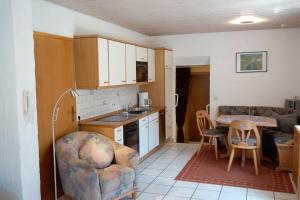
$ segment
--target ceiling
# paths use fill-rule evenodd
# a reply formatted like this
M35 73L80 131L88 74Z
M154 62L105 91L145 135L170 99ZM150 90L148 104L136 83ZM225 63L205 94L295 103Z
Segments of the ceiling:
M158 35L177 34L192 33L215 32L247 30L280 28L281 24L285 24L287 28L300 27L300 0L48 0L53 2L72 9L136 31L148 35ZM251 14L264 18L265 22L254 24L235 25L228 22L238 16Z

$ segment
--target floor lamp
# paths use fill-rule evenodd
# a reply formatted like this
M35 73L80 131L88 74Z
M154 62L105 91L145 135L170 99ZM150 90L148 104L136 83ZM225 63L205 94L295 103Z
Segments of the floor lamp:
M55 126L58 119L59 110L60 108L62 99L67 95L69 95L73 97L74 98L76 98L78 95L76 91L74 89L70 88L61 94L55 104L54 109L53 107L52 118L52 138L53 156L53 160L54 178L55 196L55 200L57 200L57 188L56 171L56 166L55 143Z

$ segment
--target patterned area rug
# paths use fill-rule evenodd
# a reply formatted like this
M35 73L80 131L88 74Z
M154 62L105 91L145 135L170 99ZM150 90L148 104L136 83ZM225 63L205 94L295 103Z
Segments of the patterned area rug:
M259 169L259 174L257 177L255 174L253 160L247 159L244 167L241 167L241 159L235 157L235 159L230 172L226 171L228 163L228 158L219 158L219 160L215 160L214 149L208 150L210 149L205 145L202 151L198 157L196 153L177 176L176 180L190 181L194 182L203 183L217 184L231 186L251 188L264 190L268 190L277 192L281 192L294 193L291 181L288 172L278 172L273 169L271 163L265 162L263 161Z

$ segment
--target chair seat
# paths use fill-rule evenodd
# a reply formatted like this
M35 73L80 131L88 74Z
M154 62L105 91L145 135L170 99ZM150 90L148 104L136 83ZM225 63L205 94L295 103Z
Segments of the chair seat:
M128 192L133 189L135 177L135 173L133 169L128 167L115 164L114 164L104 169L101 169L97 170L99 178L100 183L100 187L102 195L102 200L114 199L115 198L119 196Z
M250 146L256 146L256 139L254 138L250 138L246 141L246 145L247 144ZM232 144L237 145L241 144L240 143L240 142L237 137L234 137L230 140L232 140Z
M211 129L207 130L204 134L204 136L208 136L212 137L212 136L216 137L220 137L224 136L226 132L225 133L223 129Z

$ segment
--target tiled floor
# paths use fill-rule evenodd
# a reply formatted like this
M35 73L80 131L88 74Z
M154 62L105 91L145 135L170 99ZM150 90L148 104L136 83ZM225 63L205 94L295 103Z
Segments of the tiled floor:
M260 190L225 186L190 182L173 180L193 155L197 148L197 144L180 144L168 143L144 161L138 165L137 175L138 200L296 200L296 195L294 194L282 193Z

